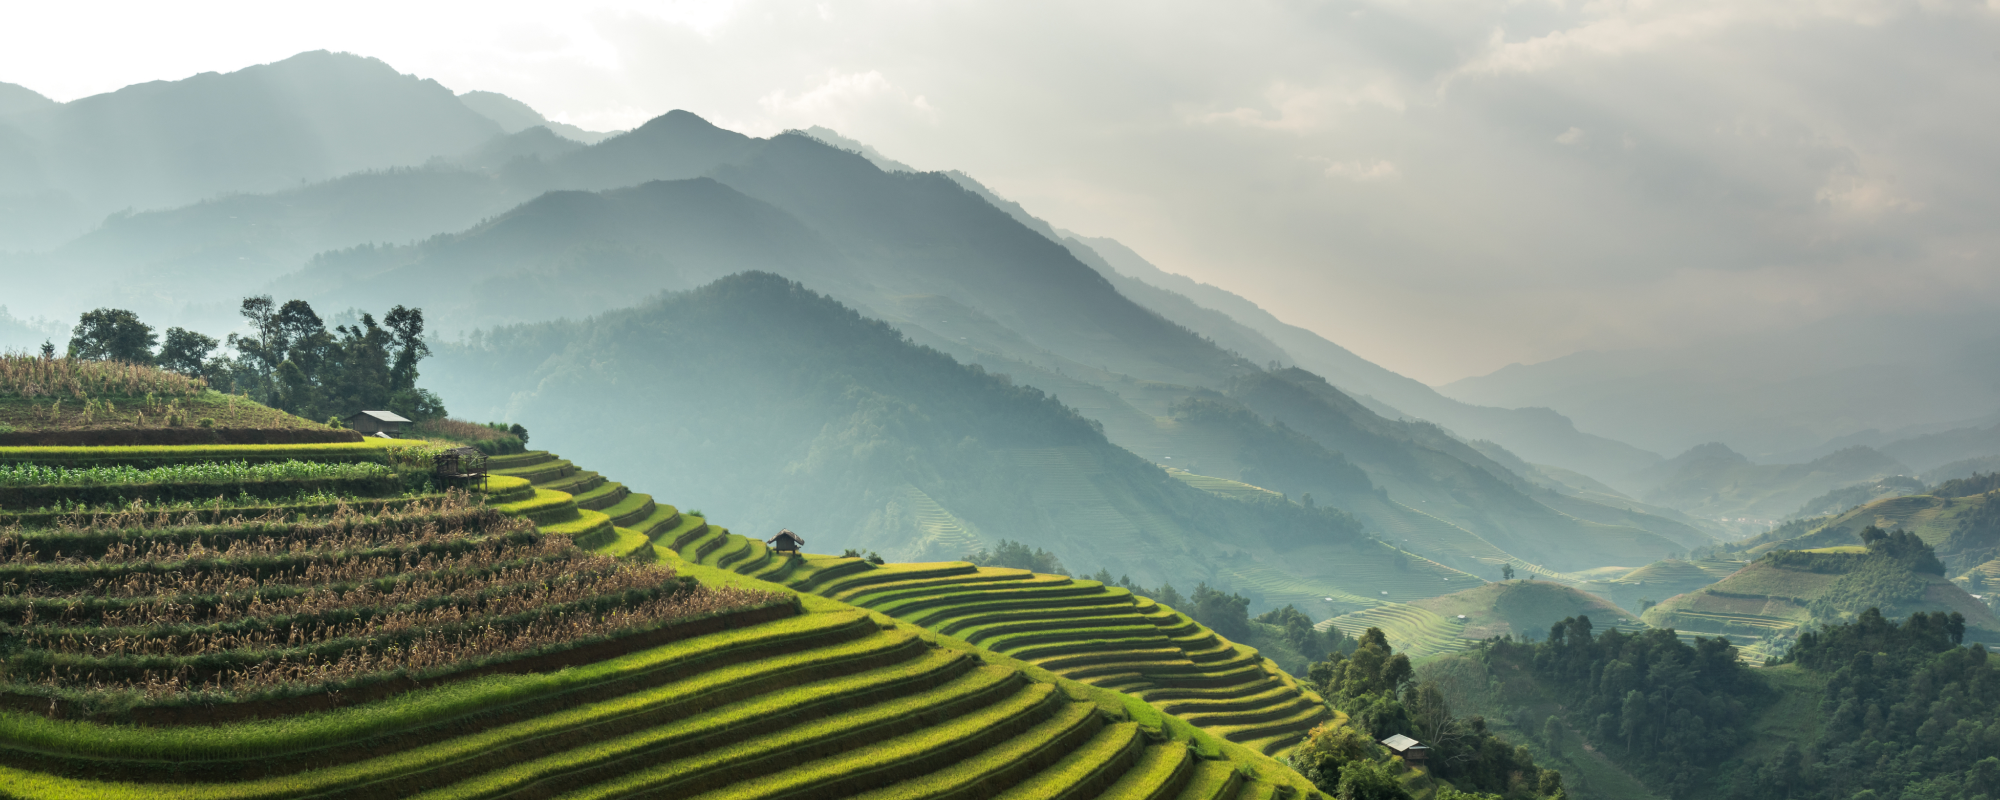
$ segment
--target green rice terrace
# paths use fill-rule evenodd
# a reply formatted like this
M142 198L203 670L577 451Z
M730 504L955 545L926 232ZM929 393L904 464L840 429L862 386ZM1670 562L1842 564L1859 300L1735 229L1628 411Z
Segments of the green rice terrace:
M543 451L492 457L484 490L435 487L429 460L445 446L417 440L303 444L0 447L0 795L23 798L566 797L836 798L1248 798L1318 796L1304 778L1270 758L1330 715L1322 702L1249 649L1225 641L1171 610L1092 583L961 565L868 565L857 559L772 559L762 546Z
M778 556L762 542L718 530L693 528L663 542L687 561L743 574L875 611L998 653L1054 675L1137 697L1214 735L1262 753L1281 755L1315 726L1333 718L1322 699L1254 650L1223 638L1179 612L1123 589L1088 580L957 562L871 565L859 558L814 555Z

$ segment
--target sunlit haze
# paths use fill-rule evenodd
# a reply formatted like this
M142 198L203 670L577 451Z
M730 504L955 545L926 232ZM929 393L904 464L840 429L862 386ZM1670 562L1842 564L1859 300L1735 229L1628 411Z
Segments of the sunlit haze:
M1119 239L1161 267L1230 289L1387 367L1434 384L1581 351L1659 345L1858 315L1963 313L2000 306L1996 186L2000 186L2000 4L1968 2L1342 2L1164 3L752 2L16 4L0 29L0 78L65 102L131 84L241 68L316 49L355 52L456 89L502 91L561 121L595 130L624 129L676 108L753 136L821 124L921 169L961 169L1060 228Z

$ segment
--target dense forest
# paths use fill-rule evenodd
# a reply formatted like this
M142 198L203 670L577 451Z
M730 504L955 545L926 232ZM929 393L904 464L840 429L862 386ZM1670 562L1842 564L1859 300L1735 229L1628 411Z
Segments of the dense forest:
M1508 683L1521 675L1561 702L1560 718L1548 719L1545 738L1575 731L1647 786L1675 798L1785 798L1789 800L1987 800L2000 795L2000 671L1983 646L1964 647L1965 619L1957 614L1919 613L1899 624L1871 608L1850 622L1805 633L1785 657L1771 661L1768 675L1739 662L1735 648L1718 638L1682 642L1671 630L1593 633L1588 618L1571 618L1555 626L1545 642L1488 641L1478 656L1502 699L1521 700L1532 690Z
M1681 641L1673 631L1656 629L1634 634L1612 629L1596 635L1588 617L1574 617L1555 624L1544 642L1522 642L1504 638L1490 642L1482 652L1487 668L1494 674L1526 673L1564 698L1562 723L1583 735L1657 790L1678 798L1697 797L1716 780L1715 766L1731 759L1746 742L1750 732L1740 726L1747 713L1769 701L1771 694L1739 660L1737 650L1724 639L1697 638L1693 644Z
M1412 796L1404 780L1411 777L1441 800L1492 798L1523 800L1567 797L1561 773L1537 766L1531 753L1493 734L1482 717L1459 718L1453 714L1441 688L1435 682L1419 681L1408 655L1394 652L1381 629L1369 628L1350 646L1340 648L1308 669L1308 681L1349 718L1347 726L1323 726L1290 756L1290 763L1322 789L1342 800L1405 800ZM1401 758L1389 758L1377 741L1400 733L1428 746L1428 779L1405 774Z
M1741 797L1942 800L1978 800L2000 795L2000 673L1984 646L1961 647L1966 623L1959 614L1923 613L1898 624L1871 608L1852 623L1806 633L1784 660L1826 678L1819 705L1825 721L1814 743L1804 748L1791 747L1745 775L1734 793Z

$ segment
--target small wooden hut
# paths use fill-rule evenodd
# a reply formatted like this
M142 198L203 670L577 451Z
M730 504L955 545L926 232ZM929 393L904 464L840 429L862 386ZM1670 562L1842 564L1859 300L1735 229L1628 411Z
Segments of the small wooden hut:
M413 422L393 412L380 410L370 411L364 410L348 416L344 421L348 427L365 435L380 433L386 434L390 437L397 437Z
M786 528L766 542L776 554L798 556L800 547L805 543L803 539Z
M486 455L473 447L461 447L445 451L434 456L434 467L437 479L441 485L484 490L487 476Z
M1401 734L1396 734L1379 742L1394 754L1403 758L1406 764L1413 766L1421 765L1427 758L1429 749L1417 740Z

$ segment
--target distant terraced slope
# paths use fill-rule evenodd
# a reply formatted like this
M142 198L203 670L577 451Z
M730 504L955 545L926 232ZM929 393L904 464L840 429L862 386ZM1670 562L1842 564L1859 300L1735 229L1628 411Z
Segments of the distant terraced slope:
M1664 560L1636 569L1614 578L1586 582L1578 588L1604 597L1629 611L1641 612L1644 600L1661 601L1717 583L1746 566L1748 562L1710 558L1693 561L1681 560Z
M1963 614L1967 621L1966 642L2000 643L2000 616L1943 577L1895 568L1858 547L1841 547L1819 552L1828 557L1811 569L1781 560L1787 553L1771 553L1713 585L1668 599L1644 614L1643 619L1652 626L1673 628L1685 636L1721 636L1738 645L1748 659L1779 655L1800 630L1817 624L1841 622L1873 605L1896 619L1918 611L1951 611Z
M387 798L611 797L788 798L1171 798L1183 800L1317 796L1295 772L1114 692L1089 687L872 612L684 561L648 537L727 534L544 452L499 458L488 488L490 507L533 519L540 533L567 535L599 554L659 562L712 587L728 583L799 599L732 609L627 637L593 643L514 670L498 664L462 679L421 683L381 700L352 695L265 710L270 719L237 722L228 702L204 704L133 724L112 724L0 709L0 794L24 798L200 798L216 800L328 797ZM314 506L281 503L274 520L329 512ZM142 534L176 542L189 534L171 525ZM29 539L40 535L35 514L17 514ZM328 446L325 457L346 460L370 455ZM357 525L352 502L330 512ZM174 455L152 447L142 455L153 463ZM12 449L5 456L33 462L38 454Z
M858 559L823 556L777 557L761 542L719 531L690 531L665 543L686 559L770 581L874 610L1009 656L1062 677L1136 696L1209 732L1267 754L1283 754L1314 726L1333 718L1321 698L1251 648L1228 641L1175 610L1098 582L1010 569L984 568L961 562L872 566Z

